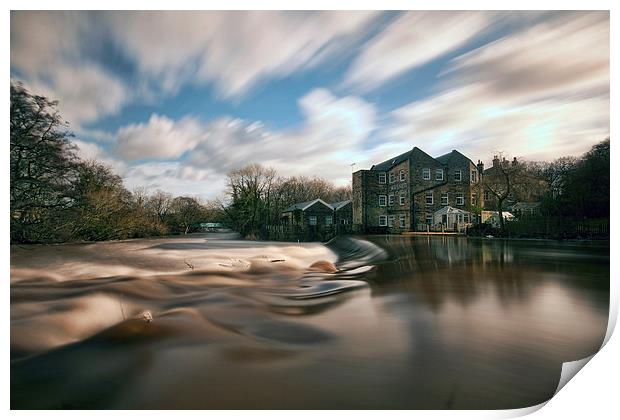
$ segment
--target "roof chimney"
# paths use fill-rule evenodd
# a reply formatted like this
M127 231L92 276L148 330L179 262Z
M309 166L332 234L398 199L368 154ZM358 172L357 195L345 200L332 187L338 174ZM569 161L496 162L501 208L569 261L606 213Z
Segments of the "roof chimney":
M480 160L478 160L477 166L479 173L483 173L484 169L484 163Z
M517 160L517 158L515 157L513 157L512 165L514 166L515 165L518 163Z
M497 155L496 154L493 158L492 162L492 166L494 167L499 166L499 159Z

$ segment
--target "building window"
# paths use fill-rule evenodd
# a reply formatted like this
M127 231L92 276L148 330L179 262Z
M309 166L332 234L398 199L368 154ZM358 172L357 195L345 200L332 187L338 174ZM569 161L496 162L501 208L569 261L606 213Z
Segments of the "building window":
M476 181L477 183L477 172L476 170L472 170L471 173L471 182L475 183Z
M379 206L386 206L387 200L387 199L386 195L379 195Z
M457 194L456 199L456 205L462 206L463 204L464 206L464 198L463 194Z
M431 178L431 172L430 168L423 168L423 179L426 180L430 180Z
M405 172L404 170L400 170L399 173L399 177L400 181L405 181Z
M316 226L317 224L317 216L309 216L308 219L308 224L311 226Z
M399 204L402 206L406 205L405 204L405 195L403 194L404 195L400 195L399 200Z
M449 197L448 193L442 193L441 198L441 204L444 205L448 205L449 203Z
M433 205L434 203L433 196L433 192L431 191L427 191L425 195L425 201L427 205Z
M405 228L405 215L399 215L399 225L401 228Z
M393 206L394 204L394 194L389 194L388 199L388 204L389 206Z
M488 191L484 191L484 200L486 201L490 201L491 199L491 193L487 190Z
M462 171L460 170L456 170L454 174L454 180L459 182L462 181Z
M379 216L379 226L387 226L387 216L383 215Z
M471 196L471 205L476 205L477 201L477 195L476 193L472 193Z
M444 173L443 169L436 169L436 181L443 181L444 179Z
M348 224L348 220L346 219L340 219L340 224L342 225L346 225Z
M465 223L469 223L469 215L467 214L466 213L463 217L463 219Z
M394 225L395 217L394 215L390 215L388 218L388 227L393 227Z
M433 215L431 214L427 214L426 216L426 220L425 220L427 225L432 226L433 224Z
M333 216L325 216L325 225L327 226L331 226L333 222Z
M395 182L396 178L395 174L394 173L390 173L389 176L389 183L391 184Z
M381 171L378 175L378 182L381 184L385 184L386 182L386 173L382 172Z

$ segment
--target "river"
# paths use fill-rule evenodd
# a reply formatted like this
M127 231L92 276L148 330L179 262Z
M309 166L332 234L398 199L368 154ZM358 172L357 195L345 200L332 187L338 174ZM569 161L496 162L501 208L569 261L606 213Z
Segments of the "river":
M513 241L456 237L378 236L339 238L325 245L244 241L226 233L128 241L46 246L12 246L11 251L11 408L188 409L393 409L505 409L532 406L551 398L559 381L562 363L586 357L599 350L605 336L609 309L609 243Z

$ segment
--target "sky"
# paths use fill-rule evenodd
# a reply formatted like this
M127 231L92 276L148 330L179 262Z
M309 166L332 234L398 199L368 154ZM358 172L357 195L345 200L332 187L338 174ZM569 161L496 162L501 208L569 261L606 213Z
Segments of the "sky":
M489 163L498 152L528 160L552 160L562 156L580 155L609 135L609 12L410 11L214 12L121 12L11 11L11 79L22 81L30 91L59 101L58 108L74 133L80 157L103 161L121 175L129 188L143 187L212 200L224 191L227 172L254 162L273 167L283 176L302 175L323 177L341 186L350 183L352 170L364 169L417 146L435 157L456 149L473 159Z

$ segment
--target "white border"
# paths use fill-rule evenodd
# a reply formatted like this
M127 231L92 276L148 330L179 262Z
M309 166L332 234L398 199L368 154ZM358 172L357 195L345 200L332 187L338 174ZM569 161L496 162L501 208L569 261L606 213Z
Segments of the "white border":
M617 60L613 47L618 45L617 39L618 35L615 2L600 0L580 1L570 0L560 1L538 0L505 1L471 0L466 2L452 1L411 1L394 0L349 2L334 0L303 0L239 1L235 0L202 2L183 0L167 1L159 0L143 1L97 0L88 2L89 8L118 10L135 9L182 10L209 9L214 10L234 10L257 9L269 10L288 9L378 9L461 10L466 8L476 10L611 10L611 74L618 74ZM618 413L617 392L619 367L618 358L620 346L617 337L611 336L618 312L618 286L617 282L618 262L613 258L615 249L612 244L610 324L604 350L596 355L580 372L577 379L569 382L544 408L534 413L531 418L542 419L562 418L566 419L609 418ZM173 416L201 418L206 415L224 418L233 418L250 416L255 419L289 419L293 417L305 419L328 415L339 416L373 417L384 413L343 411L320 413L309 411L257 411L253 412L221 411L198 412L192 411L176 411ZM1 19L4 36L3 71L8 82L10 75L10 26L9 9L80 10L86 6L85 1L65 0L52 2L27 0L17 1L6 1L7 8ZM8 151L4 153L5 173L2 177L0 196L5 208L5 216L1 234L5 241L2 263L5 275L5 311L3 326L5 342L2 347L3 359L8 365L10 335L9 323L10 317L9 274L8 177L6 173L9 157ZM384 414L396 418L471 418L476 419L506 417L526 414L534 409L497 411L391 411ZM24 412L9 412L12 417L56 419L80 418L86 415L94 419L107 419L110 415L134 418L145 417L165 418L170 414L166 412L93 411L88 413L59 411L43 412ZM9 409L10 375L3 375L1 395L5 410ZM612 81L611 132L614 132L616 87ZM618 208L617 189L612 181L612 215ZM612 158L612 179L618 179L618 159L614 151ZM2 119L5 148L8 148L8 120ZM9 101L4 100L2 105L5 116L9 114ZM614 239L618 230L615 223L611 223L611 231Z

